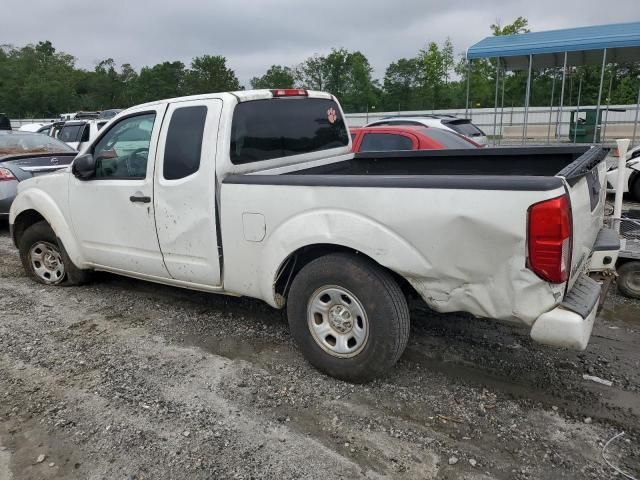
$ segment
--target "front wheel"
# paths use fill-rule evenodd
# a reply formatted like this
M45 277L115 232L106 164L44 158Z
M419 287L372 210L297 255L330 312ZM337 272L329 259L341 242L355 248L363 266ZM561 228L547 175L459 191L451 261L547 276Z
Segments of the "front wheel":
M88 281L90 272L79 269L72 263L63 247L58 240L55 234L47 222L41 221L32 225L25 230L18 243L21 260L25 270L33 280L46 285L78 285Z
M304 266L294 279L288 298L287 311L290 328L293 336L308 361L318 369L337 378L353 382L366 382L380 375L395 364L406 347L409 334L409 312L406 300L398 284L389 273L369 260L353 254L337 253L321 257Z

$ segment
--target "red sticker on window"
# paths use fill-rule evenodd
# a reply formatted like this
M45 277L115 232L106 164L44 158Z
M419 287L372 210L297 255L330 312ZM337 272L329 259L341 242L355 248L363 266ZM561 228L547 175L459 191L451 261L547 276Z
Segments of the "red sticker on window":
M336 112L334 108L329 108L327 111L327 116L329 123L333 124L337 120L337 116Z

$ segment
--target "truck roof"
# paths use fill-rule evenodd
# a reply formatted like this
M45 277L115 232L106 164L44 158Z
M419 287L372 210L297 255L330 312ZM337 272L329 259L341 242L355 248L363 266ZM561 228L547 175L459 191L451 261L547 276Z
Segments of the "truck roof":
M144 104L136 105L136 107L153 106L168 103L193 100L202 100L219 98L220 99L230 99L234 98L239 102L268 99L276 97L273 92L282 89L259 89L257 90L245 90L229 92L224 92L210 93L172 98L153 101ZM326 92L310 90L304 90L308 98L323 98L336 100L334 96ZM302 91L304 89L298 89Z

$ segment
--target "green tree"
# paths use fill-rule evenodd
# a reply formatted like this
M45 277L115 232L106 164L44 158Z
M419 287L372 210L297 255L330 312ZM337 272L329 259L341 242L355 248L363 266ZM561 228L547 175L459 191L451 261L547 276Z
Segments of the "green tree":
M367 58L360 51L350 52L343 48L337 49L333 48L327 56L315 55L306 59L296 70L296 79L299 87L330 92L339 99L344 109L348 111L356 111L375 107L378 101L379 93L379 87L372 77L373 70Z
M222 56L217 56L203 55L203 56L192 59L191 68L186 75L186 94L197 94L240 90L240 84L236 76L234 71L226 66L226 58Z
M185 82L186 72L185 65L179 61L173 62L165 62L157 64L152 67L143 67L140 72L135 89L135 97L136 103L141 103L160 99L180 96L184 94L185 90L184 86Z
M526 18L519 16L514 21L502 27L499 21L491 25L490 28L494 36L508 35L525 33L529 33L531 31L528 27L528 21Z
M423 108L429 108L434 109L439 108L443 105L442 98L443 88L446 83L448 73L446 69L445 59L443 54L438 45L434 42L430 42L426 49L420 50L417 57L418 65L420 69L420 90Z
M392 63L386 68L383 84L382 108L387 111L396 110L408 110L416 108L417 100L417 92L420 85L420 70L416 59L410 59L402 58Z
M316 54L308 58L296 67L295 72L296 82L303 88L322 91L326 90L328 71L327 57Z
M250 81L251 87L255 89L288 88L293 88L295 81L295 74L293 70L286 66L272 65L262 77L253 77Z

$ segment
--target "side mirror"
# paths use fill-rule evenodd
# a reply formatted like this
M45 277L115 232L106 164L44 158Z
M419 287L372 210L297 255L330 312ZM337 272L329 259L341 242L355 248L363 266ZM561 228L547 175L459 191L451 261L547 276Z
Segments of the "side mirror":
M95 174L96 166L96 162L92 154L91 153L78 156L73 160L72 168L72 172L75 176L81 180L86 180L92 178Z

